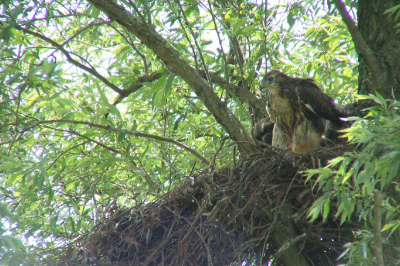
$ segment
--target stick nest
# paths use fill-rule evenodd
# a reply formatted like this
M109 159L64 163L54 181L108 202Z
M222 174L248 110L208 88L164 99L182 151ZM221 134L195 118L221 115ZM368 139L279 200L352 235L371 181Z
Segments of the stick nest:
M325 166L328 160L336 157L354 148L346 146L322 148L311 153L297 154L269 149L264 150L262 154L255 155L242 160L232 169L224 168L216 170L210 169L195 176L194 181L181 184L156 201L129 209L120 209L108 220L97 226L90 235L79 240L61 260L69 265L255 265L266 265L273 257L275 265L284 265L281 255L285 250L285 246L295 245L312 265L334 265L338 255L343 251L343 246L350 238L354 225L346 224L342 227L331 217L326 222L321 220L310 224L307 218L309 208L318 197L320 192L313 190L313 180L305 184L305 178L302 174L303 170ZM291 220L296 234L282 245L276 233L282 225L283 216ZM331 202L331 214L337 207Z

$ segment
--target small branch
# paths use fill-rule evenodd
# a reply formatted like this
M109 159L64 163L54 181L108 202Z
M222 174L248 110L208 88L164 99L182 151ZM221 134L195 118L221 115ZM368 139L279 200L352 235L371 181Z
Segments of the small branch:
M268 68L268 58L272 58L268 56L267 43L267 35L268 37L267 25L268 9L268 0L265 0L263 11L263 13L261 21L262 28L264 40L264 43L263 41L265 51L266 51L264 55L265 63L265 70L269 69Z
M62 46L63 46L68 43L77 36L81 34L83 32L92 27L97 26L98 26L110 23L111 22L105 21L101 21L99 22L93 23L89 23L87 26L83 27L75 32L74 34L64 41L61 45Z
M111 24L110 23L110 27L111 27L127 42L131 47L142 59L144 65L145 73L147 76L148 74L148 65L146 60L146 56L142 53L139 50L134 44L133 40L132 39L129 35L126 36L121 32L116 27Z
M104 77L101 75L93 68L88 67L73 59L68 51L64 49L64 47L53 40L45 36L40 34L24 28L18 25L15 25L15 28L24 32L28 34L39 38L49 43L57 49L61 51L67 58L68 61L79 68L87 72L101 80L101 81L113 90L118 93L121 94L122 90L119 88L114 84L109 81Z
M236 95L243 101L247 101L249 103L253 105L262 112L265 112L266 103L263 101L255 97L255 95L250 92L250 91L231 83L227 83L225 79L219 76L212 72L208 72L211 79L211 81L219 85L224 88L228 91L235 94ZM199 72L202 77L206 78L204 70L200 70Z
M182 6L179 1L180 0L175 0L175 1L179 7L182 15L189 31L192 36L193 36L193 40L197 48L199 57L200 57L202 63L205 70L206 76L208 81L211 88L212 90L213 88L211 78L209 77L209 73L208 68L202 53L201 50L201 48L199 44L196 39L195 35L191 27L191 24L188 19L185 12L184 11Z
M19 137L17 135L19 120L18 113L20 108L21 98L22 93L27 87L28 86L26 82L25 82L18 86L19 91L18 92L18 96L16 97L17 103L17 108L15 112L15 127L16 131L15 136L14 136L10 146L9 149L8 155L12 154L11 153L12 148L15 142L18 141Z
M306 233L302 233L304 234L299 235L294 238L290 239L283 244L275 254L275 256L279 257L280 255L286 251L292 246L298 242L302 239L306 237Z
M53 161L54 162L50 163L50 167L49 165L46 170L48 171L57 161L59 159L65 154L71 150L72 150L78 147L90 142L91 141L87 140L71 147L66 150L65 150L58 155Z
M375 256L377 260L377 265L380 266L384 266L384 263L382 251L382 236L381 229L382 231L381 219L382 221L381 212L381 207L382 201L381 194L379 190L375 190L374 193L375 200L374 213L374 240L375 246L373 249Z
M230 44L230 50L233 51L233 54L236 58L238 64L242 79L242 82L245 88L249 87L248 86L247 81L245 78L245 73L246 63L244 55L238 39L233 33L233 31L229 28L231 27L230 23L226 21L223 17L223 23L228 30L227 29L227 34ZM237 10L241 10L242 9L237 6L236 7L234 1L229 2L221 1L221 3L224 7L228 9L231 8L228 3L232 4Z
M87 140L87 141L96 143L99 146L114 153L123 155L121 152L113 148L107 146L99 141L96 140L88 137L77 132L72 130L61 130L57 128L51 127L46 127L54 130L59 130L62 132L67 132L67 133L76 135Z
M227 139L228 138L224 138L223 137L222 142L220 146L216 152L215 153L212 160L212 164L214 167L217 157L217 156L224 146L225 142Z
M217 35L220 47L223 57L225 69L225 79L228 84L229 82L229 67L223 45L219 30L218 31L218 26L216 22L216 17L214 13L213 12L211 2L212 1L208 0L209 10L210 13L212 18L215 29L215 31Z
M182 148L191 153L199 159L203 163L210 166L210 162L197 152L193 149L186 145L173 139L160 136L153 135L145 133L135 132L129 130L123 129L113 128L107 125L108 126L93 123L84 121L68 120L42 120L44 121L39 121L31 126L30 126L22 131L25 132L30 129L37 127L37 126L42 124L63 123L67 123L81 125L85 125L102 129L106 130L110 132L121 133L128 135L139 137L145 137L143 138L153 139L174 144L175 145Z
M143 23L147 24L145 23L147 23L145 18L144 17L141 13L139 9L134 3L132 0L129 0L129 2L132 6L140 18L142 19Z
M182 29L190 47L192 51L195 65L197 70L198 68L199 70L199 65L196 51L185 28L180 18L177 19ZM169 5L172 6L170 1L168 0Z
M149 75L145 75L140 77L132 84L126 89L122 90L122 91L113 104L115 105L122 101L123 99L127 97L131 94L135 92L143 86L143 82L152 82L162 77L163 74L161 73L153 73Z
M382 86L383 82L381 82L382 76L382 70L379 63L372 50L368 45L363 37L360 32L359 32L355 23L351 18L346 8L344 3L340 0L333 0L335 5L339 12L351 35L357 52L360 56L362 54L369 68L372 73L372 82L374 87L378 89Z
M230 196L227 196L217 202L213 208L211 212L207 213L203 213L202 215L208 217L206 218L210 221L212 221L217 218L216 217L217 214L222 207L225 207L229 204L230 200Z

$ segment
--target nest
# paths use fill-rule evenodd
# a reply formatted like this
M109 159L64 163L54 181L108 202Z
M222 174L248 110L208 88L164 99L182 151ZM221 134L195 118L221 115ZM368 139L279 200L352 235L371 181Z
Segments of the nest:
M70 265L253 265L266 265L272 258L275 265L285 265L283 257L287 249L293 248L312 265L334 265L338 256L343 250L343 245L351 239L351 230L355 229L354 225L346 224L342 227L331 217L326 221L317 221L312 224L307 220L307 212L319 195L313 188L313 181L305 184L302 170L324 166L327 161L340 155L353 147L341 146L340 147L322 148L311 153L297 154L267 149L261 154L243 159L232 169L224 168L216 170L211 169L197 175L193 181L184 183L154 202L129 209L118 210L109 220L97 226L89 236L82 238L63 260ZM331 202L331 211L336 208L335 203Z

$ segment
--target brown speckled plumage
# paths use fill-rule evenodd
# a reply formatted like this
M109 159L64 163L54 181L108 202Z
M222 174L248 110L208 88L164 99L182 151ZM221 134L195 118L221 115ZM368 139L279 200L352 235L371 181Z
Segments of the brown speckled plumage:
M272 145L282 148L291 148L293 152L300 153L315 149L319 147L321 137L324 133L324 119L328 120L335 124L341 124L340 118L342 114L336 107L331 97L327 95L310 79L293 78L279 71L274 70L267 73L262 80L262 86L267 89L267 110L271 119L275 124L273 134Z

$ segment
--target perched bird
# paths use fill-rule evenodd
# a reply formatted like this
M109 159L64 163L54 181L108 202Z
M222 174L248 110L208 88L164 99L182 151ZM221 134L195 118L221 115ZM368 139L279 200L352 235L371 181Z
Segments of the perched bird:
M293 78L279 71L272 70L265 75L261 84L267 91L267 111L271 119L275 123L273 131L272 145L283 149L290 148L293 152L298 153L309 151L318 148L323 134L325 126L324 119L328 120L335 125L342 125L341 117L345 116L335 105L332 98L324 93L311 79Z

